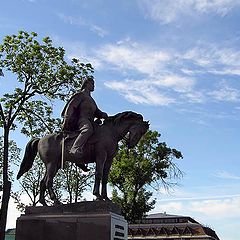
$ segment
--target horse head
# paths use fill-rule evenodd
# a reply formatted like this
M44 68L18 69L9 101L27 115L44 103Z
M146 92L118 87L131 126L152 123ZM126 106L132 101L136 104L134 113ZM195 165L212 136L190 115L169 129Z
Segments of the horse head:
M127 145L130 149L131 148L135 147L141 138L147 131L149 128L149 122L145 121L143 121L143 117L142 115L131 111L126 111L128 112L125 112L120 115L120 119L118 119L119 122L121 118L121 121L124 120L130 123L128 131L129 135L128 139L127 140Z
M130 111L124 111L126 112L119 113L114 116L109 117L105 122L106 124L111 123L116 126L125 125L126 127L124 131L121 135L123 136L128 133L127 145L129 148L133 148L138 143L142 136L146 133L149 128L149 124L148 122L143 120L143 116L140 114Z
M146 133L149 128L149 123L146 121L141 120L143 121L138 121L130 127L129 132L129 136L127 140L127 144L128 148L132 148L135 147L140 140L142 136Z

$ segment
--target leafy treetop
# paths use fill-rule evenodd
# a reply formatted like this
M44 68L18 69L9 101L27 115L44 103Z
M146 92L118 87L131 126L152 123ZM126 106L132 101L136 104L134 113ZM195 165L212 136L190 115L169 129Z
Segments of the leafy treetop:
M93 69L90 63L85 64L74 58L69 64L65 59L65 50L61 47L54 47L51 39L48 37L43 38L40 43L37 39L37 33L29 33L21 30L18 35L6 36L0 46L0 67L2 75L6 71L10 71L17 79L18 83L13 93L5 93L0 100L0 126L15 128L14 122L16 119L24 125L23 133L30 135L39 134L34 124L46 128L51 129L54 124L50 119L52 112L52 107L48 102L54 99L58 99L63 100L78 89L79 89L83 78L92 74ZM46 97L39 100L35 97L40 95Z

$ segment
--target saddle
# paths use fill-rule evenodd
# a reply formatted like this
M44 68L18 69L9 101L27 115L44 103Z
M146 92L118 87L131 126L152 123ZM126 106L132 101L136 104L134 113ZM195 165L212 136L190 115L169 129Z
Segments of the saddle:
M74 156L69 154L69 150L70 150L75 140L80 133L80 131L68 131L60 132L58 136L62 138L63 147L62 151L64 151L64 155L67 160L71 159L73 162L80 163L88 164L89 163L93 163L95 158L95 148L94 144L99 140L96 137L96 129L100 127L100 123L95 121L94 124L94 132L89 138L84 146L83 151L83 155L81 158L77 157L74 160Z
M70 131L60 132L62 136L66 141L76 139L77 137L80 133L79 129L74 131ZM102 125L102 121L99 119L97 119L93 122L94 132L90 137L87 142L87 144L90 143L88 144L93 144L97 141L93 141L95 134L96 129L100 127Z

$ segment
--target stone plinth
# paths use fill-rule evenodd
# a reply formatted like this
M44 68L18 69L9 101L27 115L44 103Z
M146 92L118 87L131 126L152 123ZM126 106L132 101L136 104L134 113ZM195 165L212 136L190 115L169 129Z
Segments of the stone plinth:
M120 215L121 211L118 206L110 202L98 201L94 201L92 202L82 202L74 204L69 204L47 207L27 207L24 214L17 219L16 234L16 240L99 240L127 240L127 221Z

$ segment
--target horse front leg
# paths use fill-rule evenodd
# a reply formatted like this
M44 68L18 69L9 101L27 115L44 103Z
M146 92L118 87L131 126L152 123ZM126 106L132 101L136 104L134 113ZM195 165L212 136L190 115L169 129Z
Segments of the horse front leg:
M95 179L94 186L93 195L94 195L96 196L96 200L103 200L101 196L99 191L101 178L100 177L99 175L95 173Z
M95 178L93 194L94 195L96 196L96 200L103 200L101 195L100 194L99 190L101 181L103 176L103 171L104 165L106 158L106 153L104 152L100 152L96 153L97 156L96 161Z
M107 188L108 178L110 170L112 163L113 158L109 158L105 163L103 171L102 185L102 189L101 194L102 198L106 201L112 201L108 198L107 193Z

